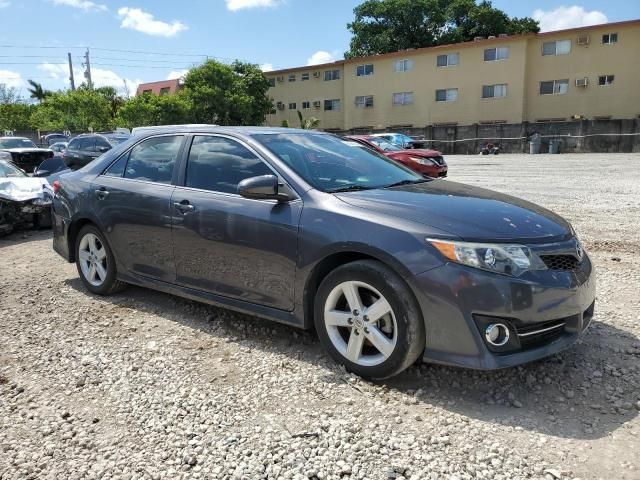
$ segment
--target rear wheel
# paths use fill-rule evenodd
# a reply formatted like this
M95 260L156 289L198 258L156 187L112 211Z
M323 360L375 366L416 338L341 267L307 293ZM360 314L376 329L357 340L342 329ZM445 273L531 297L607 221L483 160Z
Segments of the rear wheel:
M390 377L402 371L415 362L424 350L425 342L425 331L422 317L411 292L401 278L381 263L367 260L350 263L340 267L329 274L320 285L315 302L315 322L319 337L324 346L335 360L344 365L350 371L366 378L379 379Z
M117 280L117 276L115 261L112 253L101 232L94 225L86 225L79 232L76 243L76 264L81 279L86 288L93 293L101 295L108 295L124 287L124 283Z

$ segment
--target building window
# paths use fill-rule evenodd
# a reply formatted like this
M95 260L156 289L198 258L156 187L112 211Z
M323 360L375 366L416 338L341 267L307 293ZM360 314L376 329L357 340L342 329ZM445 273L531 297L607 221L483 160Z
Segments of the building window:
M411 71L413 68L414 64L413 60L407 59L403 59L395 62L395 72L404 72Z
M603 34L602 37L602 44L613 44L617 43L618 39L618 34L616 33L610 33L608 34Z
M613 84L614 82L614 75L601 75L603 76L599 76L599 82L598 82L600 86L608 86Z
M449 102L456 101L458 97L458 88L452 88L450 89L440 89L436 90L436 102Z
M374 67L373 64L367 64L365 65L358 65L356 68L356 76L366 76L373 75L374 71Z
M301 81L305 81L309 80L310 76L310 75L307 71L306 73L302 73L301 77Z
M459 64L459 53L453 53L451 54L445 54L437 56L437 66L439 67L454 66Z
M296 75L294 74L290 74L288 77L288 81L291 82L295 82L296 80Z
M495 61L507 59L509 58L509 47L498 47L494 48L484 49L484 61Z
M332 99L330 100L325 100L324 103L324 110L327 111L339 111L340 109L340 100L338 99Z
M540 95L566 94L568 92L569 80L567 79L561 79L563 80L544 81L540 82Z
M326 81L339 80L340 78L340 70L328 70L324 72L324 80Z
M393 93L393 105L408 105L413 104L413 92L402 92L398 93Z
M161 96L166 95L168 95L170 92L170 87L164 87L160 89L159 93Z
M491 98L506 97L507 93L507 84L497 84L493 85L486 85L482 87L482 98Z
M152 93L152 89L146 89L142 91L143 94Z
M276 82L275 78L269 78L268 81L270 87L275 87Z
M292 102L291 104L290 102L288 106L289 110L296 110L297 106L295 102Z
M306 101L302 102L302 109L310 109L310 103L309 101Z
M543 56L556 55L565 55L570 53L571 49L571 40L564 40L560 41L543 42L542 53Z
M355 103L356 107L361 108L370 108L374 107L373 96L369 95L370 96L356 96L355 99Z

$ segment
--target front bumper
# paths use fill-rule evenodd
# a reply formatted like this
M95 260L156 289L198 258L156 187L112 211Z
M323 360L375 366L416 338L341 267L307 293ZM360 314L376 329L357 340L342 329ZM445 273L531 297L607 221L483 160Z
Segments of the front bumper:
M411 167L416 169L420 173L427 176L435 178L442 178L447 176L448 172L448 166L446 165L432 166L434 165L425 165L417 164L416 167Z
M589 325L593 315L595 296L595 276L590 259L586 255L577 271L548 270L528 273L522 277L516 278L491 273L453 263L449 263L415 276L412 283L425 319L427 336L424 361L484 370L504 368L536 360L564 350L574 343ZM492 347L485 338L484 331L487 324L499 322L508 325L512 337L508 344L501 348Z

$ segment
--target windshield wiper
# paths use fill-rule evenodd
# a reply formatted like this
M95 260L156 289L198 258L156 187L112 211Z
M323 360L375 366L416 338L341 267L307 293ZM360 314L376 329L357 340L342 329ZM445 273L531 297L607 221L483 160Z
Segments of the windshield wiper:
M430 180L424 179L417 179L415 180L403 180L386 186L383 188L390 188L399 186L406 185L421 183L427 182Z
M341 187L333 189L328 190L329 193L335 193L353 191L369 190L375 188L375 187L360 185L348 185L350 186Z

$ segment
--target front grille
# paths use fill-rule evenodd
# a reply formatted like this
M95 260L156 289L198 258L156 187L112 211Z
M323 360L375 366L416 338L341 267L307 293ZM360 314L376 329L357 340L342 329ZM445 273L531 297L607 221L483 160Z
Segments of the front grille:
M565 333L565 319L556 320L529 325L517 327L517 333L522 349L532 348L539 345L551 342Z
M555 270L574 271L578 269L580 262L575 256L571 255L541 255L540 257L548 269Z
M429 157L433 160L439 164L437 165L444 165L444 158L441 156L437 156L433 157Z

